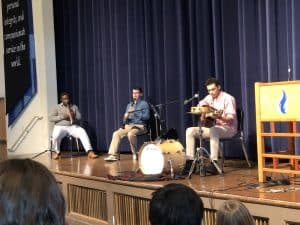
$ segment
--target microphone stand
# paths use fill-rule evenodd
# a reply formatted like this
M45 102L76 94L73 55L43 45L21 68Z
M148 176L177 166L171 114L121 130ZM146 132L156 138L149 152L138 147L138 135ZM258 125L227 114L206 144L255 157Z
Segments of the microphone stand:
M158 121L160 120L160 116L155 107L155 106L150 103L148 103L153 111L154 113L155 122L155 126L156 134L157 136L155 141L160 141L161 137L160 139L161 128L160 126L160 131L158 127L159 127Z
M189 103L195 99L197 99L199 103L199 95L200 97L199 91L190 98L185 100L184 103L185 106ZM194 127L195 125L195 120L196 119L192 118L192 123Z
M156 129L158 132L158 127L160 128L159 130L161 135L163 128L162 130L162 125L158 126L158 120L160 120L161 125L162 124L162 123L166 121L165 120L161 120L161 117L159 116L161 112L162 108L162 107L166 106L170 104L181 102L181 100L178 99L174 100L164 103L154 105L156 106L152 105L151 107L153 107L152 109L156 107L158 108L159 114L155 109L155 111L153 110L158 117L156 119ZM160 141L160 135L156 140Z
M166 102L166 103L154 105L157 107L160 108L163 106L164 106L175 103L180 102L180 100L174 100L172 101Z

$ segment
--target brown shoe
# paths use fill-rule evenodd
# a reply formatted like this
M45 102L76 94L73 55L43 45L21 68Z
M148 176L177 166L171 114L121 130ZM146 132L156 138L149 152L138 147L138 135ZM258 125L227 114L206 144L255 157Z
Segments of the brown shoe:
M94 159L99 157L99 156L95 154L91 149L89 152L88 150L88 158L90 159Z
M53 158L55 160L61 159L60 158L60 153L55 153L55 154Z

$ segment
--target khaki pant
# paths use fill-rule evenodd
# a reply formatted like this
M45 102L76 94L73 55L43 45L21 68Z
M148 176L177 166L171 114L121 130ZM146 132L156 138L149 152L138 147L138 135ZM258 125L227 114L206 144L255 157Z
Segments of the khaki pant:
M210 140L210 147L211 159L214 160L218 160L218 155L220 148L219 138L228 138L234 136L236 132L232 130L233 129L227 126L221 126L217 125L210 128L204 127L202 127L202 131L203 131L202 135L204 139L209 138ZM195 150L195 138L199 138L200 136L200 128L198 127L190 127L186 129L186 158L190 160L194 160Z
M130 144L131 151L134 153L138 152L137 151L137 135L143 134L147 132L147 130L144 125L137 124L133 124L131 125L125 125L124 129L122 128L120 128L113 133L112 140L109 148L109 152L107 152L111 155L115 155L118 151L121 139L127 136Z

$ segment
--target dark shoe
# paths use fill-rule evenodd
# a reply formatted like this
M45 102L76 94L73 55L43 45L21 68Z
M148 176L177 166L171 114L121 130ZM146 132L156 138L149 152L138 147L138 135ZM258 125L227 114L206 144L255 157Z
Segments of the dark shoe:
M193 161L194 160L186 160L186 163L181 173L182 176L187 176L189 174Z
M91 149L89 152L88 150L88 158L90 159L94 159L99 157L99 156L95 154Z
M215 175L219 174L216 168L213 163L209 163L211 164L209 166L205 168L207 174L208 173L211 175ZM217 163L217 161L213 161L216 163Z

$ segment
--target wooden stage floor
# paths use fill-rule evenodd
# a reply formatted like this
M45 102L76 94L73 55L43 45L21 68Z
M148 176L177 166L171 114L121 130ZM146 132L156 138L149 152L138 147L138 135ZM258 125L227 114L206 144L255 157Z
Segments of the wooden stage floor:
M108 174L116 176L126 171L135 171L138 167L138 161L132 160L131 155L125 154L121 154L121 160L113 163L103 161L106 155L102 155L97 159L91 160L84 156L64 156L59 160L51 160L49 154L44 154L35 159L43 164L53 172L62 187L63 192L67 199L69 213L79 217L78 221L86 217L80 217L80 214L91 218L95 224L133 224L137 221L127 222L125 212L124 216L116 215L118 208L118 203L123 204L119 197L125 196L134 196L138 198L147 200L147 205L152 193L155 189L172 182L176 182L184 184L194 189L204 201L205 208L209 210L216 210L225 199L237 199L245 203L250 210L252 214L259 218L260 224L293 224L300 222L300 178L293 178L290 185L281 185L268 183L264 184L258 184L257 168L248 168L246 162L229 160L225 161L224 176L218 175L201 177L196 173L189 179L149 182L143 181L133 182L129 181L111 180L107 178ZM107 209L107 214L100 216L90 216L91 213L82 213L83 209L76 208L73 202L75 194L74 187L80 187L78 186L103 191L103 196L107 198L101 207ZM282 177L277 175L276 179L282 179ZM74 190L73 197L73 201L70 196ZM135 203L131 202L133 204L142 204L142 202ZM123 194L121 196L114 194Z

